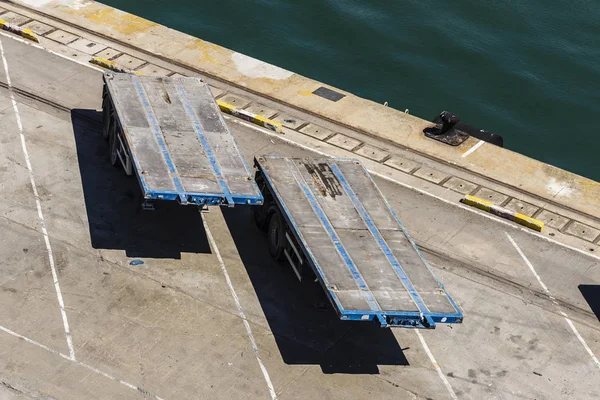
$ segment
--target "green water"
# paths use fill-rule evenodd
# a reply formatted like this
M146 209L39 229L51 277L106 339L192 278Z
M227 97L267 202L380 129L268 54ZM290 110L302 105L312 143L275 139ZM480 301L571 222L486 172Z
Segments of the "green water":
M245 0L216 1L102 0L107 4L351 92L378 102L388 101L390 106L430 120L442 110L449 110L459 115L464 122L502 135L508 148L545 162L600 181L600 144L597 119L600 115L600 0L550 1L518 0L392 1L308 0Z

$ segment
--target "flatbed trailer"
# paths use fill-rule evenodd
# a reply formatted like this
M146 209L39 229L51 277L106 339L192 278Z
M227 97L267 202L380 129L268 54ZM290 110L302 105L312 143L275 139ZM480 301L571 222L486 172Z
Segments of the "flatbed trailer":
M375 321L386 327L434 328L436 323L462 323L463 315L442 284L435 276L430 266L378 188L368 172L358 161L346 159L303 159L263 156L255 158L256 179L265 199L263 206L254 208L257 225L268 232L269 251L274 258L288 260L300 281L310 270L316 276L337 314L343 320Z
M237 145L226 125L208 85L198 78L141 76L125 73L105 73L103 95L103 136L109 140L110 160L113 165L122 165L127 174L136 176L142 190L145 208L152 208L154 200L175 200L182 204L209 205L262 204L263 198Z

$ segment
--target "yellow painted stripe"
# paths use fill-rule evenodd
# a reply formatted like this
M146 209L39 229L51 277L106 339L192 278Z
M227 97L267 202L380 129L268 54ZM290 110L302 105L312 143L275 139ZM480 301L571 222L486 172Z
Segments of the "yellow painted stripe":
M515 213L514 221L529 228L537 231L540 232L544 229L545 225L542 221L527 216L519 213Z
M26 39L28 39L39 43L39 40L34 32L29 29L22 29L16 25L12 25L4 20L0 20L0 29L1 29L17 34Z
M278 133L282 133L282 124L278 122L256 114L255 119L255 123L262 126L266 128L274 131Z
M21 31L21 36L26 39L31 40L35 42L39 43L39 40L35 33L29 29L25 29Z
M493 205L493 203L474 196L468 195L466 195L461 201L462 203L481 209L485 211L490 212L491 208Z
M114 62L102 57L95 57L90 60L90 63L112 70L116 70L116 65Z
M221 110L221 111L225 112L229 114L233 114L235 111L235 107L232 105L223 101L219 100L216 101L219 106Z
M253 123L266 128L274 131L278 133L282 133L282 124L278 122L259 115L254 114L249 112L245 110L238 110L235 106L220 100L216 101L221 111L236 116Z
M545 224L541 221L525 215L493 204L493 203L471 195L465 195L465 197L459 201L463 203L480 209L493 214L502 218L508 219L519 224L540 232L544 229Z
M93 64L97 65L103 68L111 70L116 72L129 73L139 75L143 75L143 73L139 71L133 71L122 67L118 65L113 61L100 57L93 57L89 62Z

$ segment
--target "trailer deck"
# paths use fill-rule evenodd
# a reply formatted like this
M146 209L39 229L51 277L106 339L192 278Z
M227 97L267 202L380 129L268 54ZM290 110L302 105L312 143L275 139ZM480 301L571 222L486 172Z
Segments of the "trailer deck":
M357 160L341 159L299 159L264 156L254 160L260 174L257 178L270 191L269 200L276 203L301 250L312 268L341 319L352 320L376 320L383 326L434 328L436 322L462 323L462 314L433 272L416 245L363 166Z
M262 196L251 176L251 172L225 123L208 85L198 78L141 76L124 73L105 73L104 78L105 85L103 109L105 113L105 137L109 137L109 115L118 134L113 136L115 145L110 147L114 155L113 164L118 157L128 173L137 175L145 200L177 200L183 204L226 204L230 206L237 204L262 204Z

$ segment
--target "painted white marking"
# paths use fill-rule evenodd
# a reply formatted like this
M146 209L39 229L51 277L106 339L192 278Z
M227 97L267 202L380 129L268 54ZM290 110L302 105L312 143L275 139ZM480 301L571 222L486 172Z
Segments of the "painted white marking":
M75 361L75 355L71 332L68 322L63 299L55 266L53 254L43 214L40 200L36 185L29 155L27 150L23 127L20 115L13 91L3 45L0 39L0 52L5 72L7 83L14 112L19 131L21 143L32 188L42 232L46 247L57 298L59 305L70 356Z
M555 178L551 176L546 183L546 190L555 193L553 197L571 197L576 192L571 187L567 186L567 182L559 181Z
M475 213L483 217L504 225L514 230L518 230L537 237L545 241L570 250L577 252L593 259L600 260L600 256L594 255L572 246L565 244L523 227L517 226L509 222L485 212L472 207L466 206L461 203L451 201L426 191L402 182L396 180L388 176L370 169L368 170L371 174L403 187L407 188L428 196L455 207L460 208L471 213ZM331 154L300 143L296 142L281 135L270 131L261 127L224 114L223 115L224 118L233 122L261 132L265 134L276 138L293 146L319 154L328 157L332 157ZM351 153L354 158L362 158L359 156ZM324 146L328 144L323 142Z
M61 355L61 353L42 344L33 340L23 336L9 329L2 326L0 326L0 330L11 335L23 340L28 343L35 345L43 349L56 355ZM63 355L65 358L71 361L68 356L64 355Z
M55 0L19 0L19 2L25 5L37 8L38 7L42 7Z
M519 247L512 237L506 232L504 232L513 246L517 251L526 264L530 269L538 281L540 285L548 296L552 301L555 306L560 307L559 303L556 301L555 297L551 296L550 292L548 288L543 282L540 277L535 270L532 264ZM595 364L600 368L600 362L599 360L587 344L571 320L565 312L559 309L560 314L562 315L573 332L583 346L586 351L590 356Z
M446 203L480 215L483 217L504 225L538 237L546 241L554 244L577 252L594 259L600 260L600 256L592 255L585 251L569 245L560 242L526 228L518 227L508 222L472 207L465 206L461 203L456 203L443 198L418 188L396 180L390 177L372 170L368 170L371 174L391 182L418 192ZM324 152L283 137L279 134L274 133L258 126L231 117L224 114L224 118L234 122L277 138L298 147L326 156L331 157L328 153ZM104 70L89 63L74 59L54 51L45 48L36 43L0 31L0 35L2 35L40 49L57 56L74 62L92 69L103 72ZM557 192L555 196L560 194L568 197L572 194L573 190L557 182L552 178L547 189ZM472 148L475 151L474 147L483 145L482 140ZM39 0L40 1L53 1L51 0ZM361 158L354 154L353 154L354 157ZM34 2L38 0L30 0Z
M457 396L454 391L450 383L442 371L440 366L435 359L427 344L426 343L424 338L417 328L415 331L420 341L432 364L436 370L439 376L443 382L450 396L453 400L457 400Z
M276 80L283 80L292 76L293 72L284 69L264 62L249 56L236 52L230 57L235 64L237 70L244 75L251 78L266 78Z
M587 344L581 335L578 331L573 323L566 313L562 311L560 311L563 316L574 333L578 339L590 356L597 366L600 368L600 362L591 349Z
M206 221L205 216L200 212L202 219L204 228L211 247L215 254L227 283L230 292L234 301L237 310L243 322L254 353L258 363L268 387L272 400L276 400L277 396L268 372L259 355L258 348L248 321L242 308L238 297L236 293L215 240Z
M19 3L36 8L40 8L45 6L50 3L54 3L56 5L63 5L76 10L86 7L92 1L80 0L19 0Z
M464 158L476 151L478 149L485 144L485 141L481 140L478 143L473 146L468 150L464 153L463 153L461 157Z
M443 198L418 188L396 180L390 177L372 170L368 170L371 174L391 182L418 192L446 203L473 213L477 213L483 217L504 225L538 237L546 241L582 254L591 258L600 260L600 256L592 255L585 251L569 245L562 243L526 228L518 227L508 222L472 207L465 206L461 203L456 203ZM224 118L274 137L293 145L325 156L332 157L327 153L283 137L279 134L273 132L263 128L227 115L223 114ZM2 35L40 49L60 57L101 72L104 72L104 70L89 63L74 59L43 47L37 44L1 31L0 35ZM572 189L551 181L552 189L549 185L549 190L557 192L556 196L563 191L566 196L572 195ZM361 158L354 154L353 154L354 157Z
M45 48L39 44L26 39L24 39L2 31L0 31L0 35L4 36L11 39L22 43L35 48L42 50L46 52L81 65L104 73L104 70L88 62L83 61L75 59L55 51Z
M547 287L543 282L531 263L511 236L506 232L505 233L506 235L513 246L517 251L526 264L528 266L532 273L535 277L540 285L546 293L548 295L550 295L549 289Z
M0 330L10 335L25 341L26 342L49 352L98 374L124 385L138 392L140 392L148 396L157 400L164 400L162 398L152 394L145 390L139 387L122 380L116 378L96 368L82 362L76 360L71 357L57 351L36 341L19 334L5 327L0 326Z

